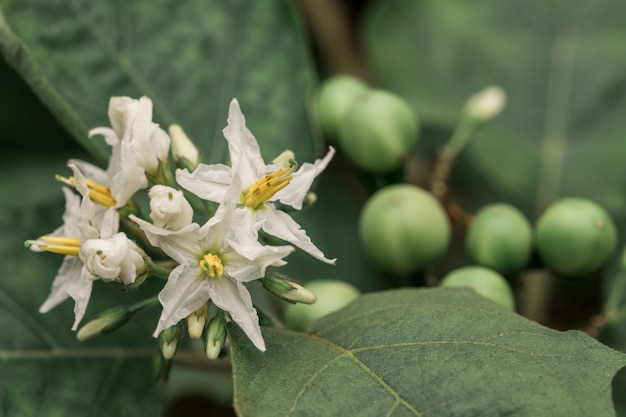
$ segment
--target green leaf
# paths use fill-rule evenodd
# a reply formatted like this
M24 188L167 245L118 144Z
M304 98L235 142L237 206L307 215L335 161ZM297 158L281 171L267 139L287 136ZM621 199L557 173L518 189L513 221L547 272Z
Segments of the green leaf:
M160 407L160 389L152 380L152 358L156 344L151 335L156 322L156 310L140 314L124 327L109 335L95 338L83 343L77 341L75 333L70 330L73 320L73 301L69 299L48 313L40 314L38 309L48 295L62 257L54 254L31 252L24 247L24 241L50 232L62 223L63 198L59 184L54 179L54 173L64 169L67 155L53 154L40 155L3 151L0 160L0 228L0 301L0 385L0 416L87 416L156 415ZM133 293L123 293L121 284L96 282L84 323L101 311L119 304L130 303L155 294L155 288L148 283Z
M403 289L365 295L343 309L314 322L308 334L297 333L281 329L263 329L268 351L263 353L256 350L237 326L233 325L228 329L231 336L235 390L235 407L241 416L392 416L470 416L539 416L614 416L611 398L611 380L620 367L626 365L626 356L577 331L559 332L545 328L508 311L466 289L441 289Z
M394 1L385 0L374 3L365 21L366 46L382 85L406 97L427 123L453 126L457 123L464 102L473 93L491 84L501 85L508 94L508 103L503 113L472 139L464 155L468 161L469 171L457 172L463 181L473 183L474 189L485 188L485 181L498 190L499 197L534 214L561 195L575 195L595 199L620 217L626 214L626 197L622 191L626 183L626 167L621 159L626 152L626 129L622 116L626 111L626 55L614 53L622 43L626 18L621 0L602 0L591 2L520 0L501 2L490 0L434 0Z
M234 96L239 99L250 128L259 140L264 156L269 160L290 147L302 161L313 159L315 149L308 123L305 102L313 79L300 24L289 2L278 0L263 1L235 0L188 1L183 5L173 0L155 2L93 2L46 0L0 0L0 51L9 64L19 73L74 137L95 156L102 157L110 152L102 141L87 138L88 129L99 126L108 126L107 108L110 95L136 96L147 95L154 101L155 120L166 127L175 122L180 124L203 152L205 158L213 162L226 160L226 143L221 133L226 124L228 103Z

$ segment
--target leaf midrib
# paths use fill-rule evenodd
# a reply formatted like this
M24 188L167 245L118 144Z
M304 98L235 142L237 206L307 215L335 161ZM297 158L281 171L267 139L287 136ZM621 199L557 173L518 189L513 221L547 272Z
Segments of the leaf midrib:
M294 399L292 406L286 416L292 416L296 410L299 399L303 396L312 383L322 372L326 368L336 361L342 358L346 358L354 363L371 378L382 387L384 391L391 395L395 401L388 414L389 415L400 405L404 407L415 416L421 417L423 415L419 412L395 390L365 364L353 355L352 351L344 348L326 339L317 336L309 333L308 337L314 341L325 345L341 353L327 363L313 374Z

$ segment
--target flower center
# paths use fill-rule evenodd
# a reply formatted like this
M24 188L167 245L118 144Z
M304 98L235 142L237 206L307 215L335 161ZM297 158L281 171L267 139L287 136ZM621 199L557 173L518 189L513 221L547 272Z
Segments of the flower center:
M112 195L110 188L104 185L100 184L88 179L84 179L88 188L89 197L95 202L107 207L114 207L117 203L115 199ZM58 180L66 184L75 188L76 186L76 181L73 176L68 178L57 176Z
M49 252L65 255L78 256L81 246L80 238L55 237L51 236L43 236L34 241L30 240L26 242L26 246L37 245L42 250Z
M292 163L290 167L282 168L269 174L255 182L250 188L242 193L240 201L244 206L255 209L267 201L279 191L286 187L290 182L292 178L292 174L297 168L295 161L291 161Z
M202 271L208 276L212 278L215 277L219 278L222 276L224 269L221 259L218 256L211 253L205 255L199 261L199 265Z

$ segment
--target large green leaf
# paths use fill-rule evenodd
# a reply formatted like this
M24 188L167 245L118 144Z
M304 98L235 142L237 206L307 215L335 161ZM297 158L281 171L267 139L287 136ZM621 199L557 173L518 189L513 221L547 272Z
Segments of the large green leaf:
M63 199L59 184L54 181L54 172L65 168L66 155L46 154L46 156L3 151L0 161L0 260L0 338L0 416L88 416L155 415L160 407L160 390L152 380L152 358L156 342L151 336L156 322L155 311L143 313L115 333L104 337L98 337L83 343L76 341L75 333L70 330L73 320L73 303L70 299L46 314L38 314L38 308L46 298L61 260L59 255L32 252L24 248L24 241L52 231L62 222ZM156 289L149 283L132 293L123 293L120 284L96 282L85 321L98 312L116 305L129 303L153 295Z
M619 0L575 1L514 0L503 2L495 0L431 0L397 1L384 0L375 3L365 21L366 46L382 84L407 98L427 123L451 126L458 120L463 103L469 95L490 84L502 85L508 94L508 104L503 114L473 139L465 155L472 171L462 173L463 182L473 182L473 188L484 188L484 181L496 187L499 199L506 199L532 213L561 195L576 195L596 199L622 218L626 212L626 195L622 192L626 179L626 166L622 162L622 155L626 154L626 128L623 119L626 109L626 55L615 52L622 49L626 23L623 1Z
M87 138L87 129L108 124L106 113L109 97L113 95L134 96L147 95L154 100L156 120L166 127L173 122L180 123L210 161L220 161L226 158L226 144L220 132L226 123L228 103L234 97L238 97L250 128L258 136L264 156L271 159L287 147L293 149L300 160L312 160L315 150L306 115L306 96L313 80L299 24L289 2L274 0L260 2L247 0L198 0L181 3L173 0L142 2L97 2L74 0L0 0L0 51L9 64L18 72L75 138L94 154L104 155L109 151L100 143Z
M235 406L241 416L462 416L476 415L485 416L605 416L614 415L611 397L611 380L619 368L626 365L626 356L577 331L559 332L543 327L506 310L466 289L401 289L365 295L345 308L313 323L309 333L298 333L280 329L264 329L264 336L268 347L266 353L258 352L235 325L230 327L235 388Z

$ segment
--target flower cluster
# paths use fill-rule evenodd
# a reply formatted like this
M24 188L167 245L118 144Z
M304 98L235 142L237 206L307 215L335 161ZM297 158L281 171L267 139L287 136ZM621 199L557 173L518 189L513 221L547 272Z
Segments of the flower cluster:
M167 278L157 298L163 309L153 335L162 339L162 346L170 346L180 323L186 320L190 336L194 338L205 336L208 357L216 357L225 336L223 323L229 319L238 324L258 349L265 350L258 317L245 283L259 279L265 280L278 279L269 273L271 267L281 267L295 246L326 263L334 264L335 260L327 258L289 214L280 208L301 209L309 197L312 182L328 165L335 152L331 147L324 158L298 167L292 152L286 151L269 164L264 162L256 139L248 129L237 99L230 103L227 127L223 131L230 153L231 165L200 163L199 153L178 125L170 127L169 134L152 121L152 101L148 98L112 97L108 113L111 125L90 130L90 136L101 135L112 149L107 170L79 160L70 160L68 164L73 174L70 178L58 177L66 185L63 189L66 201L63 225L48 235L25 242L31 250L52 252L65 255L48 297L39 310L45 313L70 297L75 301L73 330L77 329L86 311L94 280L121 282L126 288L135 288L152 276ZM81 340L118 327L137 311L152 304L148 299L137 307L117 307L103 314L80 329L78 335ZM136 193L148 189L150 217L142 217L135 201ZM190 204L180 187L198 197L197 207L216 206L214 214L201 213ZM306 294L275 294L286 300L312 302L316 297ZM154 261L148 254L155 249L135 242L148 242L169 258ZM268 235L278 238L285 244L266 244ZM170 152L178 167L172 176L169 163ZM171 358L176 348L163 347L164 356ZM294 282L287 293L304 290ZM209 321L209 311L214 311L213 318ZM204 223L195 222L204 215Z

